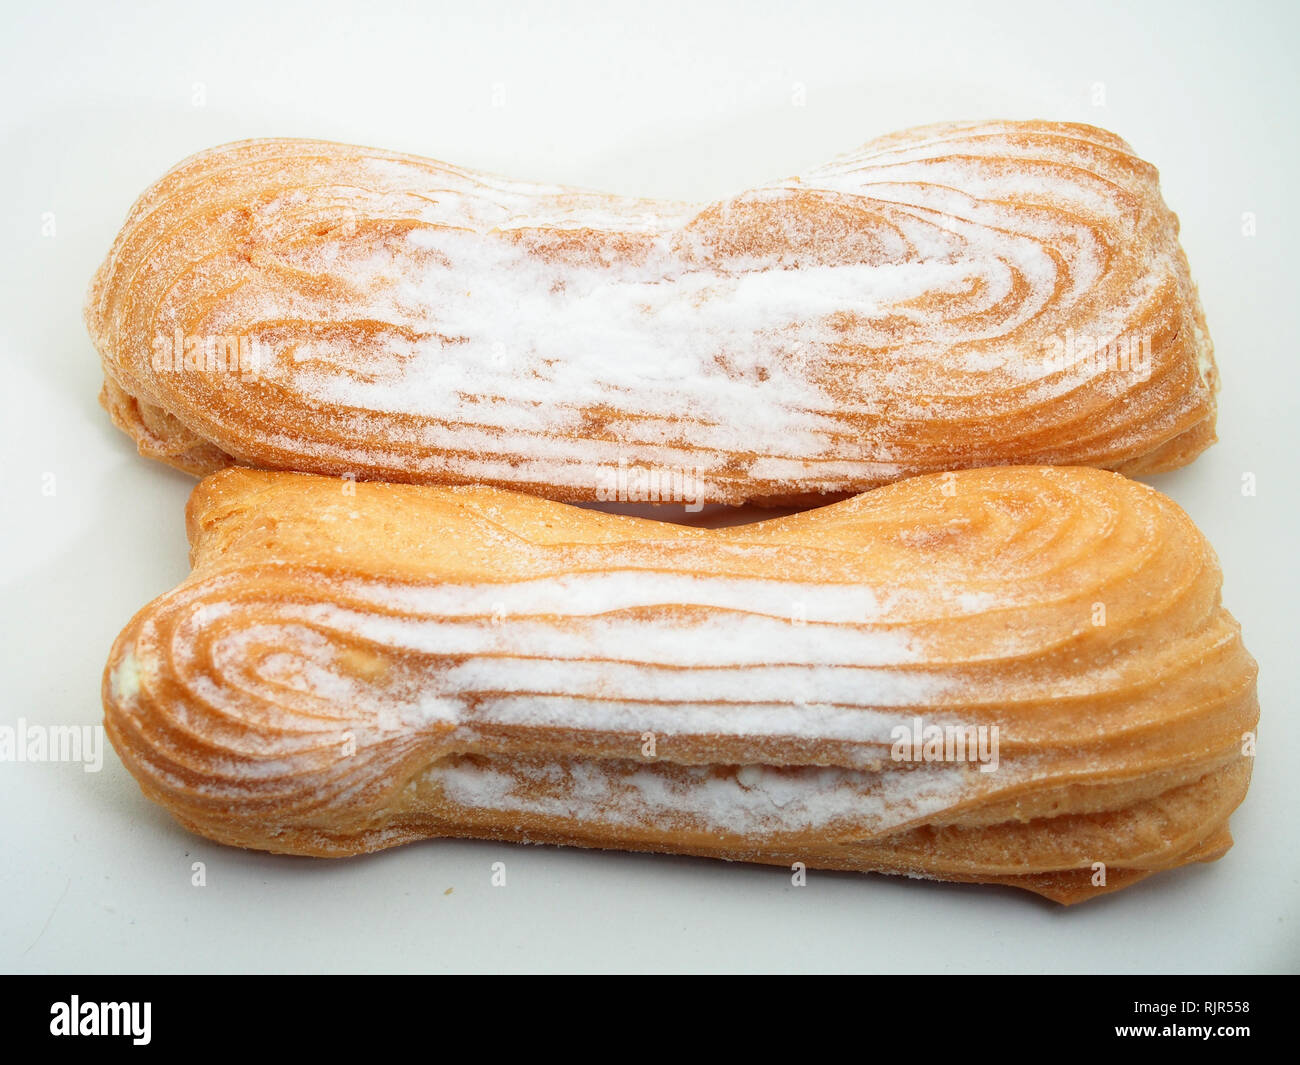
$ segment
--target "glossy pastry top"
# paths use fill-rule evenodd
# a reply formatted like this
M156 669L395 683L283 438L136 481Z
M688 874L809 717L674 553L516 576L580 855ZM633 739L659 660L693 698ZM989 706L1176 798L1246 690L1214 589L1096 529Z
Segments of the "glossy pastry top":
M705 206L647 201L513 181L396 153L309 141L258 140L206 151L175 168L140 199L92 285L86 318L106 371L105 403L146 453L202 474L232 462L429 484L489 483L561 499L636 498L649 471L673 471L691 494L722 503L851 492L916 473L1003 463L1087 464L1133 472L1182 465L1213 440L1215 375L1212 350L1172 214L1160 198L1156 172L1116 136L1092 127L1041 122L937 125L882 138L812 171Z
M702 530L609 515L485 487L440 489L230 469L201 483L190 501L193 575L140 612L116 641L104 678L108 734L147 792L204 834L249 846L309 853L354 853L433 834L475 834L580 841L778 860L785 848L856 848L825 863L976 880L1049 874L1102 859L1148 872L1218 847L1250 773L1240 736L1255 724L1254 665L1219 597L1220 575L1212 552L1183 512L1152 488L1086 468L1006 467L912 479L818 510L726 530ZM997 729L994 771L966 762L896 761L896 728L926 725ZM1035 817L1039 843L1021 839Z

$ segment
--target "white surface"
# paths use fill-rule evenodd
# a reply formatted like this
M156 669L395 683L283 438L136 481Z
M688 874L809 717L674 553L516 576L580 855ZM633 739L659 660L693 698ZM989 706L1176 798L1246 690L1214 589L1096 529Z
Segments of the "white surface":
M79 316L85 286L137 193L187 153L228 140L261 135L317 136L407 150L489 170L638 194L707 199L807 167L878 133L943 118L1042 117L1089 121L1116 130L1158 166L1204 299L1224 381L1217 445L1184 472L1152 480L1189 511L1221 553L1226 598L1260 664L1261 744L1252 792L1232 822L1237 845L1223 862L1158 877L1118 895L1066 911L1011 891L815 872L796 890L785 871L691 860L454 842L424 843L370 858L331 863L240 853L189 836L144 799L110 750L99 774L64 764L0 764L0 969L21 971L256 970L703 969L941 971L1295 971L1300 965L1299 776L1286 760L1297 756L1296 608L1297 297L1291 264L1297 247L1296 5L1108 4L643 4L609 15L610 4L545 3L532 12L475 5L236 2L214 5L20 4L7 9L0 55L4 149L0 196L6 238L0 301L3 461L2 723L96 724L100 673L111 639L132 612L187 573L182 511L191 480L140 458L94 402L101 374ZM490 863L507 862L507 887L490 887ZM191 862L206 862L207 887L191 887ZM1243 211L1257 215L1257 236L1242 236ZM1242 497L1244 472L1257 475L1258 496ZM58 235L42 236L43 213L54 211Z

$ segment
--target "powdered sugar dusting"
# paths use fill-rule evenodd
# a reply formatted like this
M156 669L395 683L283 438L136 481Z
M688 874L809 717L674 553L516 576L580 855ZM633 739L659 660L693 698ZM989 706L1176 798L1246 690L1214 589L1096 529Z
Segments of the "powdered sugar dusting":
M653 826L657 831L698 830L771 840L786 833L843 831L852 838L868 838L932 816L978 794L981 782L963 766L896 767L874 772L814 767L641 765L567 760L544 765L504 759L461 759L431 767L422 778L438 788L447 801L472 810L512 811L568 820L591 826Z

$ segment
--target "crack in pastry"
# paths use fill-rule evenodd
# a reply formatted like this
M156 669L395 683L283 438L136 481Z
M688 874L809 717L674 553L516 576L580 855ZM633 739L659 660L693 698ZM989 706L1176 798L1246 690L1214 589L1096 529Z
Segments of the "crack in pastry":
M188 507L194 571L186 581L142 610L119 636L104 672L107 735L146 793L192 830L228 844L303 855L352 855L438 835L568 844L1014 885L1069 903L1228 849L1227 817L1244 796L1251 770L1241 739L1257 725L1256 668L1219 596L1221 576L1212 551L1181 509L1152 488L1089 468L1001 467L910 479L816 510L735 528L704 530L596 512L489 487L430 488L231 468L201 482Z
M85 318L106 372L102 402L145 454L201 475L231 464L433 484L485 483L574 502L607 498L611 470L685 470L709 502L783 502L849 494L903 477L961 467L1024 463L1092 465L1134 474L1185 465L1214 440L1216 371L1203 313L1154 170L1117 137L1094 127L1041 121L936 125L881 138L816 169L706 206L654 201L507 180L413 156L322 142L261 139L209 150L179 165L140 198L91 286Z

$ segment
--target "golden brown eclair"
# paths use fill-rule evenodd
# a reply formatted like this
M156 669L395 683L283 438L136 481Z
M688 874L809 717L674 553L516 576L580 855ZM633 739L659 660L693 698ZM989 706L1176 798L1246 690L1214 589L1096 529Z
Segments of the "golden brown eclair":
M653 851L1012 885L1071 903L1228 849L1228 816L1245 795L1251 768L1242 739L1257 726L1256 668L1220 598L1220 569L1206 541L1176 504L1143 484L1090 468L1005 467L914 478L820 509L731 529L703 530L602 513L487 487L433 488L232 469L204 479L189 502L193 575L135 616L113 646L102 684L108 736L145 792L196 833L239 846L308 855L352 855L427 837L460 836Z
M945 124L883 137L812 171L703 206L650 201L504 179L408 155L323 142L260 139L213 149L181 163L138 200L91 287L85 317L105 370L104 403L145 454L202 475L232 463L425 484L485 483L568 501L656 496L638 471L676 471L708 502L774 502L850 494L903 477L963 467L1010 464L1090 465L1137 474L1186 464L1214 440L1216 372L1205 320L1155 170L1115 135L1090 126L1033 121Z

